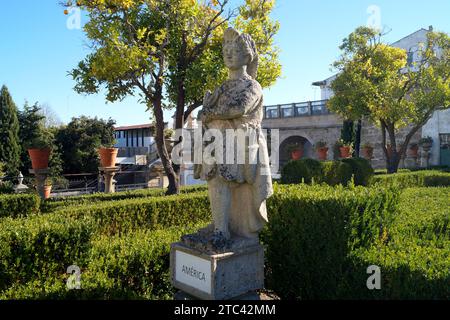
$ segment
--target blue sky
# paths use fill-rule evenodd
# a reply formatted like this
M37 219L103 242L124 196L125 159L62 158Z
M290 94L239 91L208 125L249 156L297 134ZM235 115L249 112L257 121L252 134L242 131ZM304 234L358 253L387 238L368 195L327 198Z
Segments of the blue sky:
M149 117L144 106L137 103L136 99L130 97L121 103L105 104L104 95L82 96L72 90L74 83L66 74L89 52L82 30L69 30L66 25L67 19L58 0L26 0L16 1L0 0L0 84L7 84L17 105L21 107L26 99L32 103L36 101L50 105L64 122L70 121L71 117L84 115L115 119L118 125L128 125L148 122ZM370 5L376 5L380 10L381 24L392 31L386 37L387 42L393 42L419 29L433 25L436 30L450 32L450 0L430 0L426 1L410 0L347 0L343 1L329 0L278 0L273 17L281 22L281 28L275 42L281 49L280 59L283 66L283 77L271 88L265 90L265 104L288 103L320 99L320 90L311 86L312 81L322 80L331 75L330 65L339 55L338 47L343 39L358 26L366 25L370 16L367 11ZM172 113L166 113L166 120L170 117Z

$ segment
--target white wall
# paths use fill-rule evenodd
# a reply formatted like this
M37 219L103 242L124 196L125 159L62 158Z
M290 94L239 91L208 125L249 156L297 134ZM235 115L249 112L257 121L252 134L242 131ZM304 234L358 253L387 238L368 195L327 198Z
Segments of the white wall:
M154 137L144 137L144 145L142 145L142 139L141 134L138 130L139 135L138 137L134 136L133 138L134 140L133 147L148 147L154 143ZM115 147L119 148L122 147L127 147L126 142L126 137L124 137L124 131L122 131L121 138L117 138L116 141ZM129 135L129 143L128 147L132 147L131 142L131 135Z
M431 161L430 161L432 165L439 165L440 155L440 146L439 133L450 133L450 109L446 110L440 111L435 112L430 120L423 126L422 131L422 137L430 136L433 140L432 152L431 157Z

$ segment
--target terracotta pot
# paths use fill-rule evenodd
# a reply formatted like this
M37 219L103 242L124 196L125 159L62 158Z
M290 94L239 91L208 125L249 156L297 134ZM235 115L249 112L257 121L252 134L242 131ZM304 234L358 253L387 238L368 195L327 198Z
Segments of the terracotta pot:
M364 158L369 160L373 158L373 148L371 147L364 147L363 150L363 156Z
M328 148L326 147L321 147L323 148L318 148L317 151L318 156L319 160L327 160L327 156Z
M417 146L409 148L409 153L411 157L416 158L418 157L418 152L419 148L420 147Z
M351 157L350 150L351 148L348 146L343 146L339 148L340 150L340 154L341 158L349 158Z
M101 167L113 167L115 166L118 152L118 148L101 148L98 150L100 157L100 163Z
M298 160L302 158L303 156L304 151L299 149L300 150L295 150L291 152L291 159L294 160Z
M37 169L47 169L48 167L49 159L51 151L48 147L43 149L28 149L28 153L31 159L32 164L32 168L36 170Z
M45 185L44 188L44 199L46 199L50 198L51 191L52 187L52 185Z

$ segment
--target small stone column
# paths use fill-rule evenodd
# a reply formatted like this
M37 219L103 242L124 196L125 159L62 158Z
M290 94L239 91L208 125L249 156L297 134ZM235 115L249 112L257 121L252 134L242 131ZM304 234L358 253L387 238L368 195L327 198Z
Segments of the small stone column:
M35 175L36 181L37 186L36 186L39 196L43 199L45 199L45 183L47 178L49 174L49 169L47 168L45 169L29 169L29 172L34 175Z
M105 184L105 193L115 193L114 177L116 173L120 171L120 167L99 167L99 171L100 173L103 177Z
M431 144L423 144L420 153L420 165L422 168L426 168L429 167L429 160L431 156Z

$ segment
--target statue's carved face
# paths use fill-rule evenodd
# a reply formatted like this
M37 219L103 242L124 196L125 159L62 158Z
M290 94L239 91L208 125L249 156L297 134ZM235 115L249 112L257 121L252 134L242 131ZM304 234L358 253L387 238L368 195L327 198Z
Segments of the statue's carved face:
M224 62L227 68L231 70L235 70L240 68L243 66L248 65L250 59L250 55L246 50L245 46L236 39L231 40L226 40L223 45L223 52Z

